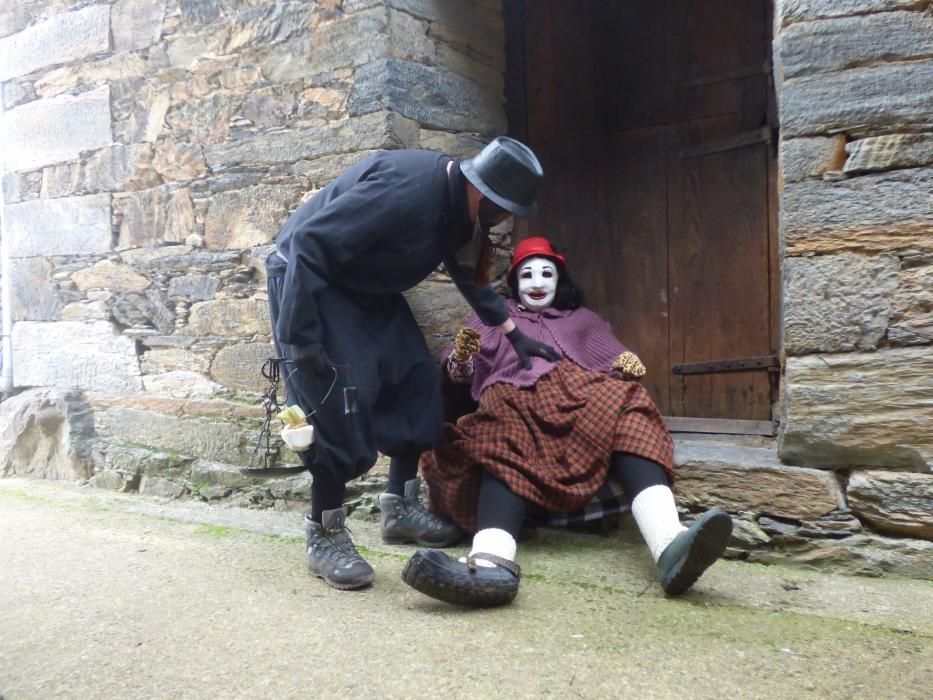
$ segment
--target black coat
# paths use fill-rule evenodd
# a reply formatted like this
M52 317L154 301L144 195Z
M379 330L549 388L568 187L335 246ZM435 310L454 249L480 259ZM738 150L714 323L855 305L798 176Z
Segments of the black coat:
M298 356L308 345L322 342L323 327L316 299L327 286L365 298L397 294L420 283L443 262L455 283L484 323L495 326L506 321L509 315L497 293L489 287L477 288L468 274L455 263L454 251L469 239L472 229L466 211L466 200L462 185L465 181L458 168L453 168L455 177L447 177L448 156L429 151L399 150L380 153L351 167L294 212L277 235L276 247L287 260L280 313L274 330L278 340L293 346Z

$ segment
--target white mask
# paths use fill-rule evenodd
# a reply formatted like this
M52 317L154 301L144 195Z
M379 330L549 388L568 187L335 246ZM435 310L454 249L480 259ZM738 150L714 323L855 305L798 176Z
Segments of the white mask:
M529 310L539 311L550 307L554 300L557 288L558 276L557 266L552 260L539 256L534 256L523 261L517 271L517 278L519 298L522 305Z

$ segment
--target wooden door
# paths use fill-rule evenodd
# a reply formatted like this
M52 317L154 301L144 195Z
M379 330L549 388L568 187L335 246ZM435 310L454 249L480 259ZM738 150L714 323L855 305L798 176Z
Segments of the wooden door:
M624 0L538 0L508 4L511 131L534 147L546 171L539 201L541 215L529 224L528 235L546 235L568 251L572 272L584 288L589 304L609 320L619 337L642 357L650 372L645 382L664 415L708 418L770 420L773 387L767 370L675 375L675 366L776 354L776 254L772 222L774 157L770 143L768 62L770 54L770 8L765 0Z

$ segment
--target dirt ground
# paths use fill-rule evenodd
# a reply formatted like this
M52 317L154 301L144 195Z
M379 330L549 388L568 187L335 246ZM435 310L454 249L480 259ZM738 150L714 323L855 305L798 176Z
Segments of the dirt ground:
M685 598L667 600L654 580L653 563L632 527L610 537L544 530L518 547L524 582L515 604L498 610L466 610L434 601L405 586L399 575L412 549L380 543L377 522L351 518L353 535L377 573L374 587L361 592L338 592L309 576L305 568L300 514L223 508L195 502L168 502L60 483L11 478L0 482L0 698L319 698L375 697L734 698L928 698L933 687L933 582L890 578L862 578L725 561L717 563Z

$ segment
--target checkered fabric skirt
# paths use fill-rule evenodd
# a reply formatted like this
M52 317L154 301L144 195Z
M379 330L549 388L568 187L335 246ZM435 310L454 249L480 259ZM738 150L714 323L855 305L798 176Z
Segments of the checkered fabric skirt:
M673 442L659 412L643 385L584 370L567 358L533 387L519 388L501 382L484 391L476 411L445 427L444 438L438 450L423 453L420 468L429 488L432 510L448 515L469 533L475 531L479 488L483 469L507 485L512 491L549 512L551 524L572 524L627 509L619 487L607 479L611 452L626 452L660 463L673 478Z

